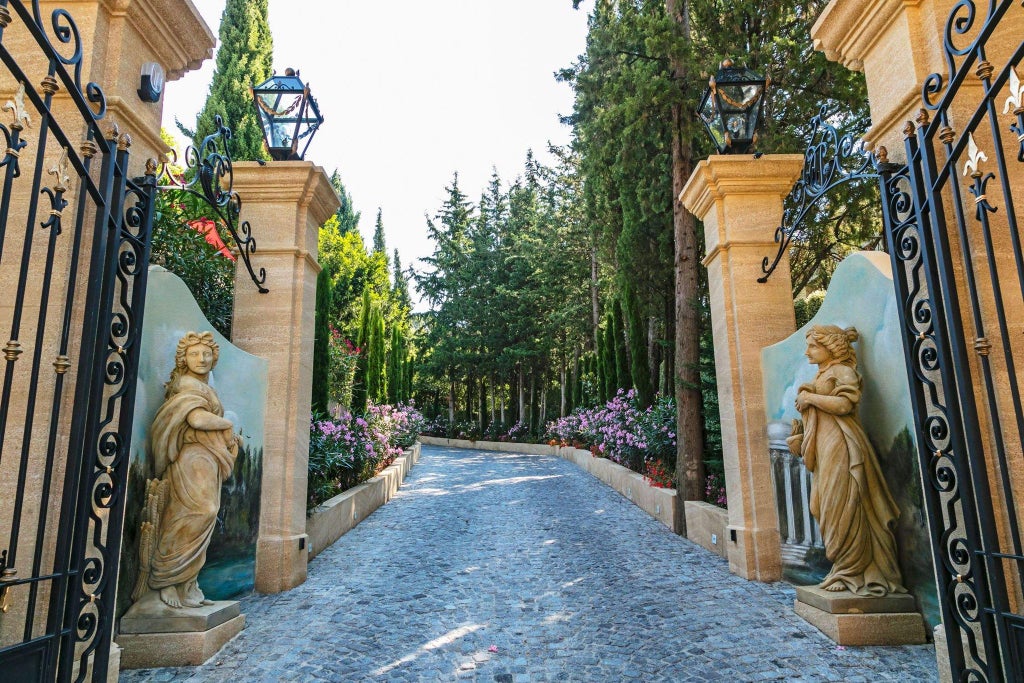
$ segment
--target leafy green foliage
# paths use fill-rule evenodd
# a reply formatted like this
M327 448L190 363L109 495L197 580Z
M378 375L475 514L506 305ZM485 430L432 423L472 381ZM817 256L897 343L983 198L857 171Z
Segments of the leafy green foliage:
M181 278L189 289L206 317L218 332L230 339L233 302L235 263L224 255L206 239L202 233L188 224L192 221L205 218L204 207L201 201L184 191L169 190L156 193L157 203L152 236L151 259L154 264L161 265ZM221 234L222 241L227 235Z
M312 382L312 410L316 413L327 414L330 394L330 348L331 340L330 317L332 296L330 272L322 269L317 278L317 287L315 307L314 342Z

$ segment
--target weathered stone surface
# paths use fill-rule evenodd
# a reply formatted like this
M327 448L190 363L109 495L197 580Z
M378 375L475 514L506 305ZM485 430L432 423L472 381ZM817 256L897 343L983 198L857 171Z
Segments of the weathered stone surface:
M728 555L727 537L728 511L712 504L698 501L685 501L686 527L687 536L690 540L726 559Z
M916 603L912 595L907 593L901 594L892 593L884 597L866 597L857 595L848 591L832 592L813 586L797 586L796 591L797 600L808 605L832 614L861 614L914 612L916 608Z
M395 497L310 563L308 582L284 594L246 597L242 605L250 626L215 658L200 668L124 672L124 683L156 681L484 681L723 681L931 681L937 675L931 646L842 650L792 612L793 589L785 585L752 583L730 574L725 561L678 536L571 463L557 458L424 447L418 464Z
M871 645L918 645L926 642L924 620L920 613L848 614L833 614L816 608L797 600L794 604L796 614L805 619L838 644L843 646L852 645L864 646Z
M120 666L124 669L137 669L143 667L178 667L198 665L207 661L244 628L246 619L245 615L239 615L206 631L168 633L122 634L117 637L121 650Z
M171 633L206 631L240 615L240 609L238 601L214 601L213 604L184 609L170 607L164 604L156 593L149 593L131 607L120 621L119 632L124 634Z

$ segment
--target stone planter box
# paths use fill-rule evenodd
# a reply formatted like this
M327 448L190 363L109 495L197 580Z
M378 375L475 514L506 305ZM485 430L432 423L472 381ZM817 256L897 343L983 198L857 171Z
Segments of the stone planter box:
M692 541L728 560L727 528L728 522L728 510L709 503L696 501L686 501L684 506L687 530L687 537Z
M396 459L393 464L371 479L328 500L316 508L306 522L307 543L310 560L345 534L379 507L389 501L397 491L407 474L418 461L420 454L420 444L418 443L405 451L404 455Z
M573 462L614 489L674 532L674 513L676 502L676 490L652 487L643 476L607 459L595 457L587 450L541 444L463 440L421 436L420 441L426 444L460 448L522 453L533 455L554 455Z

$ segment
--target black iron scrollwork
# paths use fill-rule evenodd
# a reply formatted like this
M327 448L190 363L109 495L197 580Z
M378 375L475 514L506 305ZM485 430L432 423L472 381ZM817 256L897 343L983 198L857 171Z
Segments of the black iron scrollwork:
M774 240L779 246L774 258L764 257L762 264L763 276L757 279L761 283L767 282L789 247L793 237L812 211L836 188L847 183L878 178L878 168L888 163L884 148L880 148L878 157L865 151L863 143L851 134L842 134L829 121L827 106L822 106L818 115L811 119L811 132L808 145L804 153L804 167L800 179L787 199L782 221L775 231Z
M174 175L170 168L178 160L173 157L164 162L157 177L166 184L159 186L160 190L180 190L200 199L211 208L219 222L227 228L238 249L239 255L257 288L262 294L269 291L264 285L267 276L264 268L255 271L250 259L257 249L249 221L238 221L243 200L233 188L233 169L228 143L232 136L231 129L224 125L222 116L215 117L217 131L205 137L198 149L191 145L185 152L186 172L178 179Z

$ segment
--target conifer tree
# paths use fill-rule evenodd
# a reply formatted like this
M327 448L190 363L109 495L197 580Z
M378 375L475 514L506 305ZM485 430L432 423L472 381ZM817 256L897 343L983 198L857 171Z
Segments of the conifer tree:
M330 374L330 361L329 346L331 333L329 319L332 298L330 273L326 270L321 270L317 277L317 287L315 303L314 343L312 389L312 409L314 413L326 414L328 410Z
M403 270L398 249L395 249L393 255L393 272L392 295L398 306L407 312L411 311L412 306L407 275Z
M220 45L216 57L216 65L207 100L197 119L194 132L178 126L198 144L209 134L216 132L215 116L220 115L233 134L230 147L233 160L264 160L269 158L264 146L262 130L250 90L252 86L260 84L272 75L273 42L267 19L268 13L268 0L227 0L222 16L219 32Z
M614 337L614 348L613 346L616 381L616 389L629 390L632 384L629 361L626 348L626 339L623 324L623 312L620 299L616 297L613 302L611 313L612 328Z
M371 314L367 361L367 391L368 399L374 403L379 404L385 402L387 395L386 360L385 356L386 352L385 329L383 317L379 308L374 307Z
M395 405L402 400L403 383L402 379L403 375L402 364L404 353L404 347L401 332L397 325L392 328L390 349L388 354L387 381L387 398L389 404Z
M615 395L619 386L619 382L617 373L614 326L612 311L606 312L605 321L603 348L605 375L605 388L606 400L611 400Z
M351 409L353 414L360 415L366 412L368 393L368 350L371 331L371 310L372 306L370 292L368 287L363 290L357 341L357 346L360 350L357 360L353 390L353 396Z
M640 304L631 285L624 286L623 297L623 309L628 327L629 343L632 361L631 368L631 375L632 383L637 392L637 399L641 408L645 408L651 405L654 399L654 393L650 377L646 322L640 309Z
M338 170L336 168L330 178L330 182L335 191L338 195L340 201L340 205L334 215L337 221L337 231L342 235L357 231L361 213L354 210L352 198L343 183Z
M379 206L375 224L375 229L373 237L373 253L386 253L385 233L382 218L382 210Z

